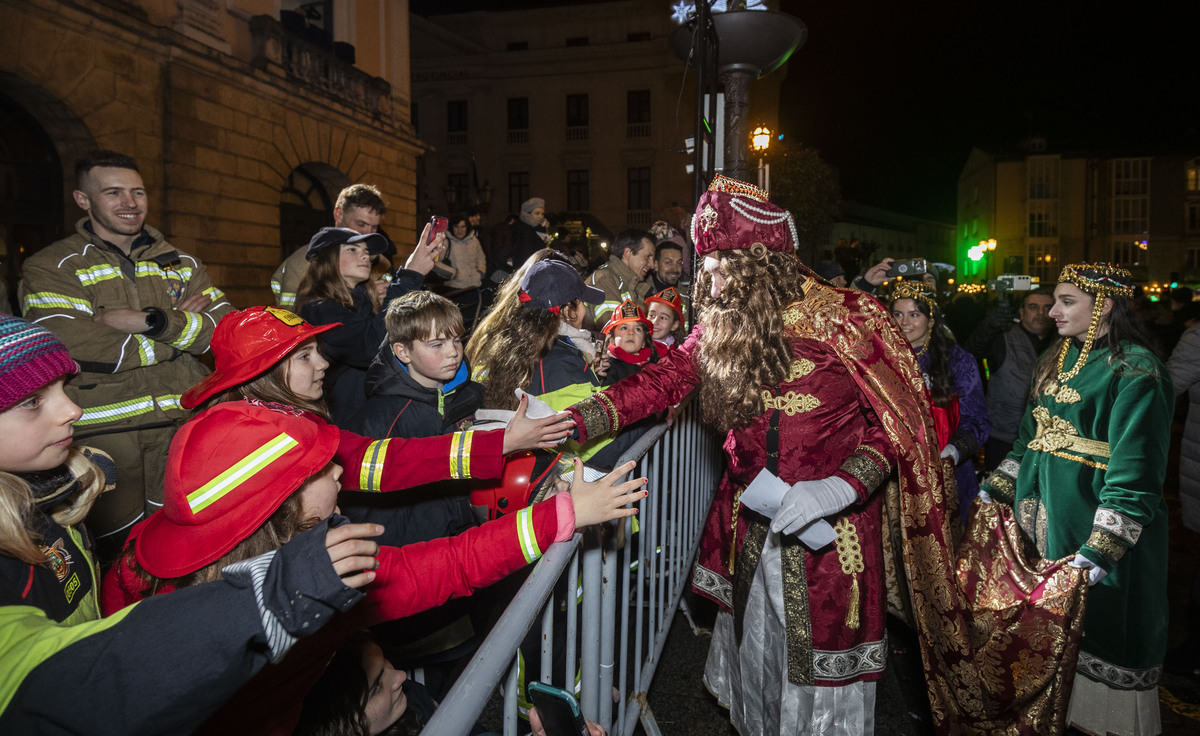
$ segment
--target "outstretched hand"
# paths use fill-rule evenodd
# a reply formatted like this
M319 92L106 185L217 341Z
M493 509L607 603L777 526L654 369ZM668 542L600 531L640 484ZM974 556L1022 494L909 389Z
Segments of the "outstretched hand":
M370 523L351 523L330 529L326 535L326 547L335 571L347 587L360 588L374 581L379 563L377 557L380 546L369 538L380 536L384 531L384 526Z
M863 276L863 279L870 284L877 287L887 280L889 270L894 259L889 257L883 259L878 263L867 270Z
M502 451L504 455L524 450L553 448L560 441L568 436L574 425L569 413L561 412L539 419L530 419L527 414L529 401L527 395L522 395L516 412L505 430Z
M445 252L446 244L446 238L444 232L429 242L430 224L426 224L414 249L405 264L405 268L427 276Z
M574 476L570 491L574 507L576 529L614 519L636 515L638 509L625 507L648 496L648 491L641 490L648 478L638 478L622 483L616 482L636 466L633 460L618 467L597 481L591 482L584 481L583 462L577 457L574 461Z

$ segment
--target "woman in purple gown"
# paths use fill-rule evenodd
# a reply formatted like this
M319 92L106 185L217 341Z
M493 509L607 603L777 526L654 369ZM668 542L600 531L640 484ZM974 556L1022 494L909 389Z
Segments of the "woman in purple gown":
M939 308L931 293L923 285L906 281L899 284L892 292L891 312L916 354L930 394L942 458L951 460L954 466L960 513L964 521L971 503L978 494L978 484L973 461L975 454L989 436L989 421L986 403L976 362L968 352L955 343L945 325Z

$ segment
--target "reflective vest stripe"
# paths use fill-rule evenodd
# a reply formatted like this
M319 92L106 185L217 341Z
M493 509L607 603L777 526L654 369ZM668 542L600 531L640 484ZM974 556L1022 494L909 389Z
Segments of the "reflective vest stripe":
M197 490L187 495L187 500L194 515L244 483L299 443L284 432L274 438L255 450L240 461Z

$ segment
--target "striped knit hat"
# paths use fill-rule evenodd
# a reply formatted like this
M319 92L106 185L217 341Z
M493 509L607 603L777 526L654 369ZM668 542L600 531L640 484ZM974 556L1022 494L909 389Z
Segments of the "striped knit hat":
M69 354L65 345L52 333L41 327L14 316L0 315L0 411L6 410L37 390L64 375L74 375L79 371L79 367Z

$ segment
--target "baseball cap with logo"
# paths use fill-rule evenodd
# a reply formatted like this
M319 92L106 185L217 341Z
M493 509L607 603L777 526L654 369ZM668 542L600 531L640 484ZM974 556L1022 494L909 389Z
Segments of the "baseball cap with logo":
M309 418L297 409L255 401L223 402L201 413L181 427L171 443L165 476L163 506L144 523L135 542L135 553L140 567L158 578L172 578L190 574L218 560L259 528L284 501L331 461L338 446L339 432L336 426Z

